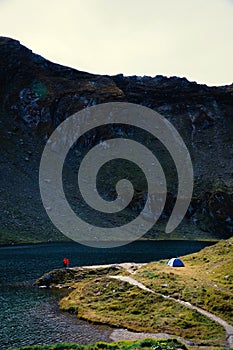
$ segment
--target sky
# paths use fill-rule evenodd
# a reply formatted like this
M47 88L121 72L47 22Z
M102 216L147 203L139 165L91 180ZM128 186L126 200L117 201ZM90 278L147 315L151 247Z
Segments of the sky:
M0 0L0 35L18 39L21 43L49 60L84 71L101 74L147 75L152 76L159 75L185 77L190 80L209 85L224 85L233 83L233 0Z

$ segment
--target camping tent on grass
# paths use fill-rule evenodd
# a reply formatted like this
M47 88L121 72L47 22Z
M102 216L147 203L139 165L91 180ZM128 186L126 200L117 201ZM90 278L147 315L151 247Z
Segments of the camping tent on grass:
M184 263L180 260L182 259L177 258L173 258L169 260L167 264L168 265L172 267L184 267Z

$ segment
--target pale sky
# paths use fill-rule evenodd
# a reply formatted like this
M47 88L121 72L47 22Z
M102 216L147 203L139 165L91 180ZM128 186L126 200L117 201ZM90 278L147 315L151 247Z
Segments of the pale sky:
M0 31L1 35L15 38L35 52L52 61L81 70L102 74L147 75L154 76L158 74L169 76L175 76L186 77L190 80L209 85L219 85L232 84L233 78L233 0L35 0L0 0Z

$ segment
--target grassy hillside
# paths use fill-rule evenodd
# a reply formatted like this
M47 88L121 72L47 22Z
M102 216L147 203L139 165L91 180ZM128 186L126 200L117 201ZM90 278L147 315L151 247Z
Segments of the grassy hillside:
M78 317L95 322L108 324L129 329L135 331L155 333L162 332L179 336L192 341L197 344L220 346L225 343L225 329L217 323L196 311L174 301L165 299L162 295L171 296L176 299L182 299L215 314L233 325L233 273L233 238L225 241L220 241L216 245L208 247L197 253L182 257L186 267L180 268L173 268L166 265L166 261L154 262L141 266L135 271L125 268L116 269L106 268L83 271L75 270L57 270L39 280L38 284L42 285L46 280L47 286L71 287L72 291L60 301L60 307L64 310L77 314ZM155 292L151 293L127 282L111 278L112 275L131 276Z
M221 241L217 244L213 246L205 248L197 253L182 257L185 267L180 269L178 268L171 268L165 264L165 261L156 262L147 265L138 270L135 277L156 292L171 296L188 301L195 305L203 308L223 318L233 325L233 238L225 241Z

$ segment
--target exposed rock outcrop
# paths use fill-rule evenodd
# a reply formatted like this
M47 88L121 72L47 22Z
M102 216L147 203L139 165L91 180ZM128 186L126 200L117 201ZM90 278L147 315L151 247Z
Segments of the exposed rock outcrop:
M177 129L187 145L191 154L194 166L195 180L194 196L187 215L187 222L194 230L190 237L195 238L195 230L201 229L197 235L200 240L202 231L209 233L202 236L206 238L220 238L232 235L233 227L232 209L233 205L232 193L233 175L232 163L233 149L232 141L233 119L233 86L211 87L191 82L184 78L158 76L152 77L125 76L121 74L113 76L106 76L91 74L52 63L23 46L17 40L0 37L0 114L1 170L2 186L0 196L0 204L3 210L0 225L2 236L0 242L54 240L62 238L46 217L40 198L38 184L38 171L41 154L46 141L51 132L68 116L88 106L108 102L124 101L144 105L157 111L167 118ZM158 151L158 157L165 170L169 187L168 198L163 215L164 220L170 215L176 194L177 182L174 166L169 156L160 144L150 140L148 136L135 130L119 126L119 128L107 127L95 130L79 141L76 148L76 156L100 140L117 134L137 138ZM135 212L143 207L145 190L139 187L140 180L136 179L136 192L131 208ZM75 178L71 174L75 167L75 155L71 160L67 172L69 181ZM16 236L15 231L21 233Z

